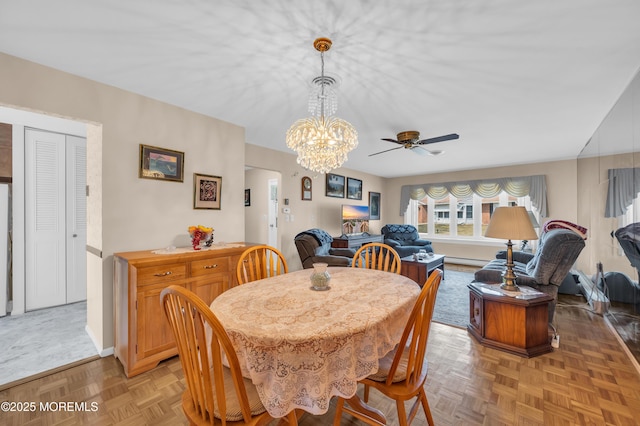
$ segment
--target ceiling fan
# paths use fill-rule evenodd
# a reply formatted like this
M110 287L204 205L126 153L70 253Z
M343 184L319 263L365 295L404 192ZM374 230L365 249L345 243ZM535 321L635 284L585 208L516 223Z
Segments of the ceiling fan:
M372 156L380 154L402 148L409 149L418 154L423 155L438 155L443 153L445 151L439 150L429 150L424 147L424 145L451 140L458 139L459 135L454 133L437 137L420 140L420 133L417 131L405 131L397 134L397 140L388 138L382 138L382 140L398 144L402 146L396 147L368 155Z

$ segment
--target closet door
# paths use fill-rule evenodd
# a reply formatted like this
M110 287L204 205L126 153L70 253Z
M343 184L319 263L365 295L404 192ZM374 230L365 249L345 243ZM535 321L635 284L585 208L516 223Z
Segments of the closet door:
M65 228L65 135L30 129L25 129L25 246L25 298L26 310L31 310L66 304L66 253Z
M66 135L66 225L67 259L66 303L71 303L86 300L86 290L87 286L86 279L86 231L87 227L86 210L86 138Z

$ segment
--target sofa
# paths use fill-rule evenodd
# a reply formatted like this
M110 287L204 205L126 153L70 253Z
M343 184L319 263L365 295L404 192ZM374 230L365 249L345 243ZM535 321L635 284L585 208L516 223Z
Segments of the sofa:
M570 271L585 245L584 236L570 229L562 228L552 228L542 232L536 253L513 251L514 271L517 277L516 284L534 288L549 295L554 298L549 307L549 323L553 322L558 291L558 287L566 280L573 280ZM491 261L481 269L475 272L475 281L487 283L502 283L502 275L506 268L506 251L499 251L495 259Z
M430 240L421 239L416 228L412 225L402 224L387 224L381 229L384 239L384 243L392 247L398 253L401 258L409 256L417 252L422 249L429 253L433 252L432 244Z
M325 230L314 228L299 233L293 238L297 249L304 269L309 269L313 268L313 263L326 263L330 266L351 266L351 262L355 254L355 250L348 248L332 248L331 245L333 239Z

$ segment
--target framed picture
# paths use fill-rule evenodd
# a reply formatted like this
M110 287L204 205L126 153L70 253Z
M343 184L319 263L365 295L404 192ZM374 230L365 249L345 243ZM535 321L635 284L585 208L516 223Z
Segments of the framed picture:
M347 178L347 199L362 200L362 180L357 179L353 178Z
M380 220L380 193L376 192L369 192L369 220Z
M245 189L244 200L244 204L245 206L249 206L251 205L250 198L250 189Z
M170 181L183 182L184 164L184 153L177 151L140 144L140 158L139 177L144 178Z
M222 178L219 176L214 176L194 173L194 209L215 209L217 210L221 209L221 188Z
M330 197L345 198L345 177L343 176L330 173L326 173L326 196Z

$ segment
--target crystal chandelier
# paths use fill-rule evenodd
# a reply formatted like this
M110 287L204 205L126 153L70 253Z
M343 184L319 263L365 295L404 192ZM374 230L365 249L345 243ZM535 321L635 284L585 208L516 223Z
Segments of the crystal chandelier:
M357 132L351 124L333 115L337 108L337 95L335 89L337 83L334 78L324 74L324 52L330 49L332 42L327 38L319 38L314 41L314 47L321 53L321 76L312 79L313 89L309 98L309 110L313 116L296 121L287 132L286 140L287 146L298 153L297 162L306 169L320 173L324 173L340 167L347 159L347 154L358 145Z

